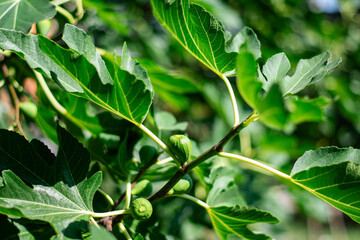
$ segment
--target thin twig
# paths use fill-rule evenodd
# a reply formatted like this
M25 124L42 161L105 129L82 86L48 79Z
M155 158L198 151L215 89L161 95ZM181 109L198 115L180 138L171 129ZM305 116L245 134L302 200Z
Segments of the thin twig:
M4 76L6 82L15 108L15 129L17 129L24 137L25 135L20 122L20 111L19 104L20 106L20 101L12 84L9 78L7 65L6 66L4 62L1 67L3 72Z
M160 190L153 195L149 197L149 201L155 201L161 198L166 196L172 187L186 174L194 168L206 160L216 155L220 152L222 152L224 146L243 129L247 126L252 122L258 119L258 116L256 112L254 112L247 118L239 124L233 127L226 136L212 147L196 158L192 161L182 166L182 168L178 170L175 174Z

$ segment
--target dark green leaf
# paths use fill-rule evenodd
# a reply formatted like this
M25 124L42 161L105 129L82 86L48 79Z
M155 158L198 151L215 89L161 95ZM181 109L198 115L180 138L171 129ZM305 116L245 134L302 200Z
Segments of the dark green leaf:
M283 129L287 121L287 112L285 108L282 94L278 85L274 84L261 100L261 101L257 109L259 113L260 119L264 124L270 127L277 129Z
M226 240L233 237L239 239L258 240L269 239L271 238L263 234L256 234L249 229L248 229L247 225L257 223L275 223L279 222L278 219L271 215L270 213L244 207L237 206L233 207L220 206L218 207L212 207L207 210L210 216L210 218L216 231L222 239Z
M290 111L290 120L295 123L297 124L302 122L306 122L313 121L311 122L323 121L325 117L324 111L323 107L327 105L329 102L326 98L322 97L320 97L315 99L299 98L292 98L288 99L287 104Z
M24 0L5 0L0 3L0 28L4 28L8 29L17 30L24 32L28 32L32 24L39 21L46 19L52 18L56 14L55 5L50 4L48 0L30 0L32 1ZM31 9L31 11L28 10Z
M58 129L58 134L60 146L56 160L47 147L38 141L34 140L29 143L21 136L16 133L2 130L0 134L0 152L1 156L0 167L5 186L0 189L0 212L11 215L50 222L58 234L68 237L79 237L80 229L84 227L90 219L92 212L92 200L95 193L101 183L101 174L100 171L88 179L86 176L89 168L90 158L89 154L80 143L59 126Z
M11 219L4 215L0 215L0 224L1 240L27 240L46 239L50 239L55 233L51 226L49 224L39 221L30 220L24 219Z
M308 151L301 157L297 160L291 173L291 177L294 183L295 183L311 193L339 209L348 215L356 222L360 223L360 150L351 148L324 147L313 151Z
M236 71L237 75L237 86L239 91L241 95L244 99L246 103L254 109L255 109L259 106L261 99L262 87L262 83L257 80L257 65L255 61L254 55L249 52L245 51L241 51L238 55L237 60L237 67Z

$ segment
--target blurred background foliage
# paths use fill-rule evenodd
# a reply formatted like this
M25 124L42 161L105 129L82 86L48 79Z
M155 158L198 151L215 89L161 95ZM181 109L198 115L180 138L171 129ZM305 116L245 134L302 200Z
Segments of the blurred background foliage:
M261 43L262 57L259 64L264 64L268 58L277 53L284 51L289 58L294 72L297 62L302 58L309 58L327 50L333 54L333 59L341 57L343 61L333 72L320 81L305 89L299 94L312 97L323 96L329 100L323 121L312 123L303 123L284 132L269 129L257 122L252 124L227 146L227 150L267 162L278 169L288 173L296 159L307 150L330 145L360 148L360 0L258 0L254 1L236 0L192 0L212 13L230 33L235 34L245 26L251 27L256 33ZM99 49L120 55L125 40L131 53L147 71L156 94L153 106L154 115L150 114L147 120L150 125L152 117L156 119L159 131L165 135L185 131L194 141L194 156L217 142L228 132L232 124L232 108L225 86L222 81L194 58L158 24L152 13L149 0L84 0L85 15L77 25L85 30L92 38ZM360 230L358 225L338 211L316 198L292 185L284 185L275 178L260 174L255 169L227 160L211 160L216 165L230 166L236 173L235 181L241 193L248 204L271 212L281 220L281 224L271 225L260 225L255 227L278 239L331 239L354 240L359 238ZM175 239L218 239L210 229L210 223L206 213L203 209L182 199L167 199L156 205L156 216L161 224L152 230L168 233ZM18 91L25 87L25 97L41 102L44 108L38 106L38 110L44 113L34 121L42 128L51 123L50 119L56 115L44 107L50 105L37 88L30 77L33 73L23 64L22 71L14 71L9 67L9 72L19 83ZM0 127L9 128L13 118L14 112L9 103L8 95L2 92L0 102ZM55 40L59 40L66 19L59 13L52 21L52 29L43 29L38 25L38 32L50 35ZM46 139L29 118L25 118L22 125L29 136ZM121 194L120 187L114 187L114 180L105 175L103 189L115 197ZM251 110L237 94L238 102L242 119L250 114ZM198 181L194 195L201 199L205 198L206 188ZM67 121L66 126L86 142L86 136L75 125ZM208 176L207 167L212 163L205 163L202 169L195 171L193 176ZM77 106L69 95L58 93L59 98L67 98L63 103ZM19 66L19 58L14 55L7 60L8 65ZM77 5L68 3L63 6L75 15ZM47 131L47 136L55 141L57 135L51 136L51 131ZM230 79L234 85L236 79ZM56 93L56 86L51 87ZM113 141L110 136L107 141Z

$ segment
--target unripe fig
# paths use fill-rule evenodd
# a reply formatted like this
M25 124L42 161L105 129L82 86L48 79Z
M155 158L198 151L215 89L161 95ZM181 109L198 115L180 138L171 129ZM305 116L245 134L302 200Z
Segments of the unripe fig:
M155 147L146 145L141 148L139 152L140 158L142 164L145 165L152 161L157 154L158 154L156 149Z
M182 179L178 181L172 189L173 189L174 193L184 193L190 191L193 185L193 182L191 178L187 173Z
M187 136L183 135L174 135L169 138L169 146L172 151L178 158L179 161L180 159L181 164L183 164L190 158L191 154L191 142L189 138Z
M150 181L146 179L144 179L136 183L131 192L134 195L143 196L147 196L151 194L152 192L152 185Z
M132 202L130 206L130 211L133 218L139 220L143 221L148 219L151 217L153 210L151 203L146 199L144 198L138 198L133 201Z
M37 113L37 107L34 103L30 102L21 102L19 106L22 112L23 112L28 116L34 119L36 117Z

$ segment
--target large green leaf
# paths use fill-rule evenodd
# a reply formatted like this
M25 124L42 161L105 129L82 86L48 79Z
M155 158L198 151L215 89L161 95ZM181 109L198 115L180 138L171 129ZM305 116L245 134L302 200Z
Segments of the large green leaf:
M69 92L83 92L83 91L79 84L75 81L72 78L66 71L52 61L49 57L44 54L40 48L39 43L38 37L34 35L26 35L20 32L11 30L0 29L0 48L5 50L9 50L13 51L23 58L28 63L31 68L35 69L44 73L49 77L53 77L55 81L57 81L62 88Z
M229 72L235 69L237 53L233 52L227 52L223 26L208 12L203 8L196 4L189 3L189 0L178 0L171 3L166 0L151 0L154 15L162 26L167 29L180 44L195 57L214 72L219 75Z
M270 213L244 207L235 206L235 207L220 206L218 207L211 207L207 210L213 225L216 231L222 239L226 240L229 239L236 239L259 240L269 239L271 238L263 234L257 234L248 229L246 225L257 223L275 223L279 222L277 218L271 215Z
M92 212L92 200L95 193L101 183L101 172L95 173L92 177L87 178L90 160L89 152L74 138L62 128L58 126L58 134L60 146L57 157L54 156L47 147L37 140L33 140L29 143L23 137L16 133L0 129L0 168L5 187L0 189L0 212L6 214L49 222L54 227L56 232L63 236L71 238L80 238L80 231L90 219Z
M17 30L24 32L27 32L33 23L46 19L52 18L56 14L55 5L50 4L49 0L4 0L0 2L0 28L3 28ZM31 11L28 10L31 9Z
M33 69L40 69L49 77L54 79L58 84L68 92L72 92L77 96L82 97L95 103L113 113L137 125L141 123L146 116L152 101L153 93L149 86L151 86L150 82L146 82L129 72L121 68L121 62L120 57L116 57L112 64L107 66L108 70L114 81L114 86L108 84L104 85L101 81L96 68L88 61L84 55L80 55L74 51L65 49L45 37L32 35L28 36L16 31L4 30L0 30L0 48L13 50L25 59ZM80 34L83 38L83 34L79 31L74 31L73 34ZM123 55L127 55L126 48L124 48ZM93 47L88 45L87 49L91 49ZM136 64L134 61L128 65Z
M311 193L339 209L348 215L356 222L360 223L360 150L351 148L324 147L313 151L308 151L301 157L297 160L291 173L291 177L294 183L295 183Z
M136 124L140 124L146 116L152 101L152 93L147 87L145 82L137 78L129 72L120 69L121 61L119 57L116 56L112 66L108 68L114 80L114 85L112 86L102 84L98 76L94 67L87 61L83 55L75 56L73 52L65 49L48 39L41 36L39 36L40 49L48 56L59 66L71 76L73 80L77 82L81 87L84 93L75 93L76 95L92 101L105 109L126 119Z

